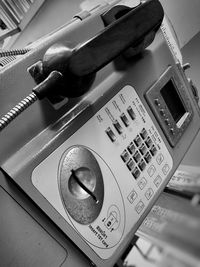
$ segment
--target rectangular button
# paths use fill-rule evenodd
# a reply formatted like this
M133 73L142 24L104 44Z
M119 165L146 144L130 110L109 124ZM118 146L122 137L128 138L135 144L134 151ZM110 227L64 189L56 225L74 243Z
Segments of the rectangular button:
M131 106L130 105L127 109L127 111L129 115L132 120L135 120L136 116Z
M142 155L144 155L146 153L147 149L145 145L143 144L142 144L139 149Z
M113 142L116 141L116 137L114 133L110 127L109 126L106 130L106 133L111 141Z
M148 148L150 148L153 142L152 141L150 137L149 136L145 142Z
M152 177L156 171L156 169L154 165L151 165L148 169L147 171L150 177Z
M137 194L133 189L130 194L129 194L127 198L130 203L132 204L135 200L137 198Z
M157 152L157 150L155 146L153 144L151 148L150 147L150 152L152 156L155 156Z
M140 172L138 168L136 167L132 172L133 177L136 179L140 176Z
M138 134L134 140L134 142L138 148L142 143L142 140L140 136Z
M145 169L146 165L145 161L142 159L139 163L138 165L141 171L143 171Z
M134 159L137 164L141 158L141 156L139 152L137 150L133 156Z
M159 187L160 183L161 185L162 179L160 175L159 175L155 178L154 183L156 187Z
M123 129L120 124L116 119L113 124L115 128L119 134L122 134L123 130Z
M141 201L139 201L135 208L136 211L139 215L141 213L145 206L143 202Z
M147 152L144 157L144 158L147 164L148 163L151 161L151 156L149 152Z
M132 154L135 152L135 147L133 143L131 142L129 146L127 148L131 155Z
M130 157L129 153L128 153L125 149L121 155L122 160L125 162L127 162L128 161Z
M130 159L127 164L128 169L131 171L133 169L134 165L135 165L133 160L131 159Z
M148 135L148 134L145 128L143 128L140 134L141 137L144 141Z
M153 192L152 188L148 188L148 189L145 194L146 199L148 200L152 197L154 192Z
M144 189L145 185L146 187L147 182L145 178L143 177L138 183L138 185L141 190Z
M120 117L125 126L128 127L129 125L129 121L127 117L123 112Z

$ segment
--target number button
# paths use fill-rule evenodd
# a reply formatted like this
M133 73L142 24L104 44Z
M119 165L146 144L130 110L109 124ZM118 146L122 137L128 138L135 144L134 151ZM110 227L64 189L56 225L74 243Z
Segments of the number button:
M130 159L127 164L128 169L131 171L133 169L134 165L135 165L133 160L131 159Z
M129 153L128 153L125 149L121 155L122 160L125 162L127 162L128 161L130 157Z
M135 152L135 147L133 143L131 142L129 146L127 148L131 155L132 154Z
M133 177L136 179L140 176L140 172L138 168L136 166L135 168L132 172Z

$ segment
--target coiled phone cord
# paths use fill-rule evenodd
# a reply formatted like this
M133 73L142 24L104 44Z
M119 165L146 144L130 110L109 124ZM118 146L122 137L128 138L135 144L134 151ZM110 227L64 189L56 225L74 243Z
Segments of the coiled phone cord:
M34 92L33 92L30 94L21 101L8 112L0 119L0 131L1 131L12 121L25 110L38 99L38 98Z
M61 80L63 76L60 72L56 71L52 71L46 79L35 87L33 88L32 93L31 93L22 100L8 112L2 117L0 119L0 131L1 131L6 127L17 117L30 106L39 99L40 100L47 96Z
M26 48L22 48L24 49L18 49L8 50L4 50L0 51L0 57L8 57L13 56L22 55L30 51L30 49Z

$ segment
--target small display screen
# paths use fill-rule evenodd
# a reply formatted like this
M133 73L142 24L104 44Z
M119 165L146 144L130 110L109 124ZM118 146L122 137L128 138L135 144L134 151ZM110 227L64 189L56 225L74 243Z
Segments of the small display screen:
M175 122L177 123L186 112L186 110L178 93L176 89L172 80L169 80L161 90L160 92L171 114Z

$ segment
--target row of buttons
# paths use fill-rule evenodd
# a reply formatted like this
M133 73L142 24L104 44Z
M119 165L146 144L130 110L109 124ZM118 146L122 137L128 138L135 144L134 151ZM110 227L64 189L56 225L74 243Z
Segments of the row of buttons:
M112 127L108 127L106 130L106 133L111 141L114 142L115 142L117 137L116 136L114 132L111 128ZM121 124L120 124L118 120L115 120L113 123L114 128L116 129L117 133L121 135L123 132L123 128ZM130 125L130 122L128 118L125 113L122 113L120 116L121 121L122 121L126 128L127 127ZM131 106L130 105L127 109L127 113L128 113L130 118L133 120L135 120L136 116Z
M136 204L135 209L138 214L140 214L141 213L145 206L144 202L141 200ZM134 190L132 191L131 192L128 197L128 199L131 204L135 201L138 196L136 192ZM154 193L152 188L148 188L146 192L145 191L145 196L147 200L150 200L152 197Z
M133 204L133 202L137 199L138 195L136 191L134 190L132 190L128 196L127 198L130 203ZM138 214L140 214L141 213L145 206L144 202L141 200L136 204L135 209ZM146 190L145 194L144 194L146 199L149 200L151 199L154 193L153 189L150 187ZM159 175L155 178L154 183L158 188L162 181L162 179L160 175ZM144 177L140 180L144 182L145 178ZM146 186L146 183L145 184Z
M173 135L175 134L175 130L171 125L169 117L167 115L168 111L163 108L161 103L160 103L159 99L156 98L154 101L155 105L157 106L158 110L166 125L169 129L169 132Z
M127 198L130 203L133 204L133 202L137 199L138 195L136 191L134 190L132 190L128 196ZM148 201L153 195L153 193L154 193L152 188L148 188L146 192L145 191L145 196ZM157 188L158 188L162 181L162 179L160 175L157 175L155 179L154 178L154 183ZM147 183L145 180L144 176L141 180L141 185L142 183L144 187Z

